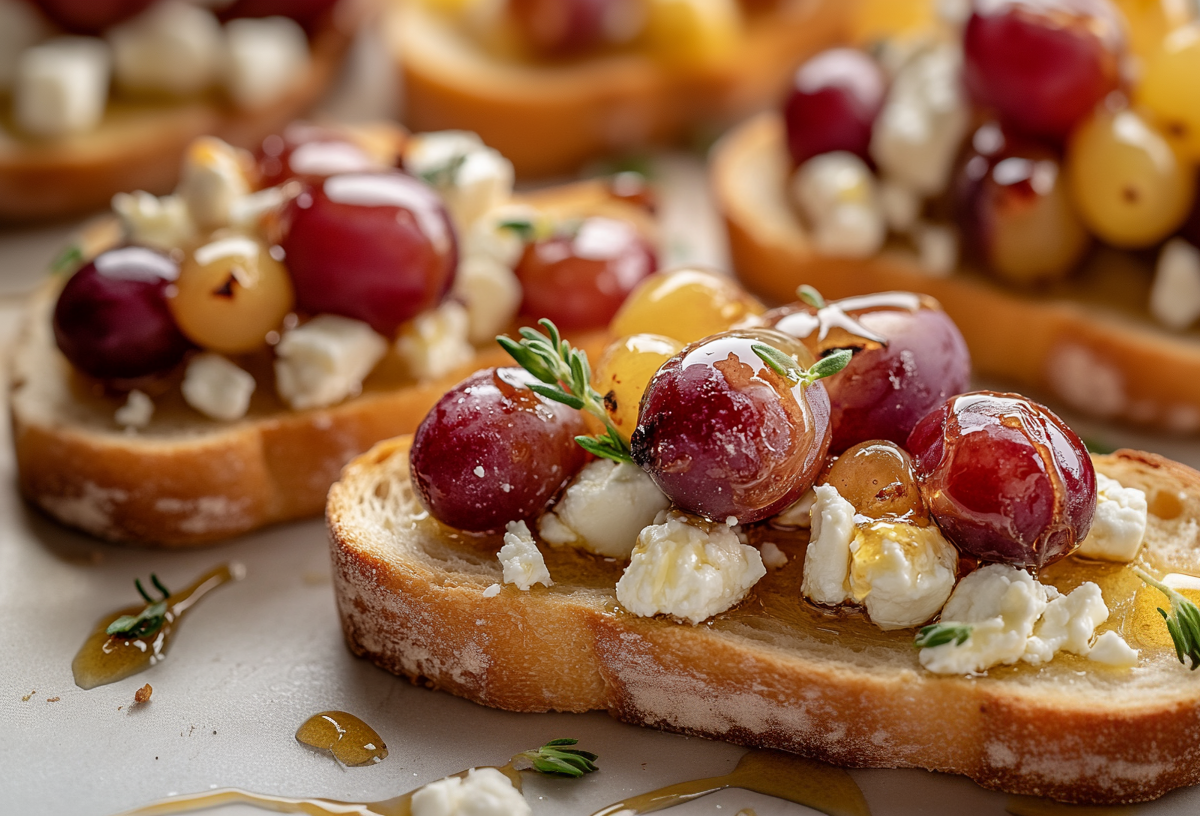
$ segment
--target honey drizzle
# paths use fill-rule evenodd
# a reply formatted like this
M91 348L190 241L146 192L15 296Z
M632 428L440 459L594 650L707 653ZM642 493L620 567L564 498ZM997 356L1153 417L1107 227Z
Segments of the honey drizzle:
M85 690L112 683L141 672L154 665L164 658L173 636L185 613L202 598L217 587L237 579L228 564L214 568L181 592L171 594L168 598L164 624L158 631L141 638L124 638L106 633L107 627L123 615L136 616L145 609L145 605L125 608L102 617L73 660L72 669L76 685Z
M831 816L871 816L861 790L845 770L786 753L764 750L753 750L746 753L732 772L726 775L676 784L618 802L596 812L591 816L635 816L668 808L729 788L741 788L806 806Z
M1006 812L1015 816L1130 816L1138 811L1137 807L1132 805L1118 806L1103 806L1069 805L1031 796L1010 796L1006 805Z
M297 741L314 748L328 751L345 766L354 767L378 763L389 755L386 746L377 732L361 719L344 711L324 711L312 716L300 726L295 735Z

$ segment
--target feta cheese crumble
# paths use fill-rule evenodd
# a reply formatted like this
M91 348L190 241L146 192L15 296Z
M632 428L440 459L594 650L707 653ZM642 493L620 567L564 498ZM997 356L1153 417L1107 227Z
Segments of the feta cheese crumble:
M295 409L326 407L360 393L363 381L387 351L387 341L364 322L336 315L323 314L296 328L286 330L276 347L275 373L277 389L282 399Z
M456 301L446 301L436 308L425 311L404 325L398 335L395 345L397 353L405 363L410 374L418 380L427 380L439 378L468 363L475 358L475 349L468 340L469 320L467 309Z
M155 408L154 404L150 397L140 390L135 389L129 392L126 402L114 412L114 421L128 430L142 428L148 425L153 415Z
M245 416L256 384L253 376L224 357L213 353L202 353L192 358L187 367L181 390L184 398L189 406L211 418L224 421L233 421Z
M791 188L792 194L810 229L814 245L823 254L840 257L870 257L881 248L886 237L887 227L873 175L863 160L850 152L838 151L814 156L800 166L793 177Z
M524 797L513 785L510 779L497 768L473 768L464 776L453 776L427 784L413 794L411 802L412 816L530 816L532 812Z
M1169 328L1180 330L1188 328L1200 315L1200 250L1182 238L1173 238L1165 243L1159 255L1149 301L1150 313L1161 323Z
M834 486L817 484L814 488L815 500L811 508L811 532L806 551L801 591L806 598L818 604L834 606L849 600L850 542L853 535L855 508L839 494Z
M1137 665L1139 657L1139 652L1131 647L1114 631L1107 631L1100 634L1087 654L1088 659L1105 665L1117 668L1131 668Z
M154 4L133 18L110 29L106 34L114 55L114 79L123 90L134 93L165 93L178 96L194 95L208 88L216 79L222 56L223 36L221 25L212 11L181 0L167 0Z
M1097 505L1092 527L1076 553L1085 557L1118 562L1130 562L1135 558L1144 538L1148 521L1148 506L1145 493L1137 488L1126 488L1116 480L1097 473Z
M796 528L807 529L811 526L812 508L816 500L816 493L810 488L797 501L769 520L770 524L774 527L789 529Z
M782 569L788 562L788 557L777 545L769 541L765 541L760 547L760 553L765 567L769 569Z
M851 558L849 583L852 601L864 607L872 622L884 630L907 628L925 623L939 611L950 596L957 577L958 551L945 539L935 525L924 527L887 521L874 521L857 526L849 546Z
M157 197L143 190L132 193L117 193L112 200L112 207L121 221L127 242L168 250L187 245L196 239L197 230L185 201L177 195Z
M532 537L531 533L524 521L516 521L507 523L503 545L498 554L503 570L503 583L514 584L519 590L528 591L536 582L548 587L553 583L543 557Z
M183 199L194 222L202 229L214 229L230 223L235 203L250 193L250 186L245 166L251 159L247 154L214 137L202 137L191 144L186 153L176 194Z
M302 27L293 20L281 15L263 18L242 18L229 21L225 26L226 40L225 82L231 98L242 109L253 109L263 107L283 97L308 70L311 59L307 37Z
M569 545L601 555L625 560L630 557L640 532L654 522L659 513L667 509L671 503L645 472L635 465L606 459L598 459L585 466L572 481L557 504L538 520L539 533L545 542L558 546Z
M13 112L17 125L25 132L39 137L54 138L91 130L97 126L103 117L107 101L111 67L111 52L104 41L94 37L62 36L47 41L23 51L17 61L13 86Z
M460 232L465 232L488 211L508 200L511 196L514 179L514 170L511 162L494 149L487 147L475 133L464 131L442 131L413 135L406 146L402 164L408 172L425 180L437 189Z

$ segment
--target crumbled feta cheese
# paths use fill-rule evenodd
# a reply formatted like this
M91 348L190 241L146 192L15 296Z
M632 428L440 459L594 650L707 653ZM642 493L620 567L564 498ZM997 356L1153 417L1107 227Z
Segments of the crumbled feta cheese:
M11 88L16 76L18 63L23 52L48 36L53 29L47 20L39 13L34 5L24 0L0 0L0 91Z
M1116 631L1106 631L1098 636L1094 644L1087 654L1087 659L1117 668L1130 668L1137 665L1139 657L1139 650L1133 649Z
M523 254L526 244L521 232L504 225L509 224L529 224L535 233L549 231L548 218L534 208L524 205L508 204L491 209L484 218L477 221L465 235L462 245L464 257L480 256L490 258L509 269L516 266Z
M760 552L765 567L769 569L782 569L788 562L788 557L777 545L769 541L761 543Z
M1088 654L1096 627L1107 620L1109 612L1098 586L1091 582L1085 582L1067 595L1062 595L1053 587L1046 587L1048 603L1026 646L1022 660L1035 665L1050 661L1059 650L1083 656Z
M958 262L959 254L959 240L957 230L952 225L921 222L914 226L911 234L917 249L917 261L922 271L933 277L945 277L953 272Z
M946 188L959 147L970 123L970 112L961 83L961 48L946 43L918 54L901 66L873 128L870 149L871 156L885 175L923 195L938 194Z
M524 797L513 785L509 779L498 768L472 768L465 777L455 776L427 784L413 794L411 802L411 816L529 816L532 812Z
M492 339L507 328L519 310L523 295L521 284L512 269L487 256L465 255L459 265L451 293L465 304L468 322L467 336L471 343L482 344Z
M174 249L191 243L197 237L197 229L182 198L176 195L157 197L144 191L131 193L117 193L112 200L112 207L122 223L126 240L130 243L164 249Z
M204 353L192 358L187 367L181 388L184 399L192 408L214 419L228 421L240 419L247 413L251 396L256 386L254 376L218 354Z
M516 521L507 523L504 544L497 554L503 569L503 583L514 584L519 590L528 591L536 582L548 587L553 583L543 557L532 537L530 530L524 521Z
M335 404L361 391L362 382L386 353L388 342L364 322L329 314L323 314L298 327L286 330L275 348L276 390L288 405L295 409L317 408Z
M850 543L854 532L855 508L839 494L835 487L828 485L814 486L815 500L811 508L811 532L806 551L801 589L802 595L815 603L826 605L837 605L849 600Z
M142 428L149 424L155 409L154 404L150 397L140 390L135 389L129 392L126 402L115 411L114 418L115 422L127 429L136 428Z
M912 627L926 622L940 610L951 594L957 577L958 553L934 524L926 527L886 521L875 521L858 526L849 545L851 560L849 583L852 601L864 607L872 622L884 630Z
M406 145L403 160L405 169L410 173L424 179L438 190L460 233L464 233L487 212L508 201L511 196L515 172L511 162L495 150L486 146L476 134L465 131L442 131L413 135Z
M231 20L226 25L225 82L230 96L239 107L245 109L261 108L280 99L307 74L311 58L306 34L299 24L287 17L274 16L263 18L244 18Z
M1116 480L1097 473L1097 505L1091 530L1075 554L1091 558L1128 563L1134 559L1143 541L1148 521L1148 506L1145 493L1137 488L1126 488Z
M1162 324L1172 329L1181 330L1188 328L1200 315L1200 250L1182 238L1173 238L1165 243L1159 255L1149 302L1150 313Z
M800 166L793 177L791 188L793 197L810 228L814 245L823 254L842 257L866 257L874 254L881 248L886 237L886 225L871 171L860 158L849 152L839 151L815 156Z
M251 193L246 168L252 160L249 155L214 137L202 137L191 144L186 153L176 194L184 201L193 220L201 229L214 229L229 224L235 202Z
M403 326L398 335L395 345L397 353L405 363L410 374L420 381L439 378L475 359L475 350L468 339L469 311L461 304L454 301L445 301L435 309L427 310Z
M259 228L261 220L267 213L277 209L288 200L288 196L282 187L271 187L248 194L235 199L231 202L229 210L229 222L230 226L248 230L254 230Z
M18 59L13 88L13 110L17 124L23 131L36 136L51 138L92 130L100 123L106 109L112 57L104 40L88 37L62 36L24 50Z
M491 584L482 593L483 597L488 598L492 598L498 596L500 593L502 588L500 584Z
M814 490L810 488L795 502L769 520L772 526L782 528L809 528L811 524L811 511L816 498Z
M151 5L148 9L130 20L109 29L107 37L113 51L115 80L124 91L136 93L165 93L180 96L193 95L205 90L214 82L221 61L222 33L220 23L211 11L183 0L166 0Z
M881 181L878 188L880 206L888 226L892 230L899 233L907 233L915 227L921 212L922 197L906 186L889 179Z
M653 523L658 514L669 507L670 502L645 472L635 465L604 459L598 459L585 466L572 481L557 504L539 519L538 526L543 540L554 545L570 545L604 556L628 559L641 531Z
M696 624L728 609L741 600L766 571L758 551L753 547L741 543L733 530L722 524L713 525L678 514L668 514L663 522L645 528L639 535L628 566L617 584L617 599L626 610L641 617L664 614Z

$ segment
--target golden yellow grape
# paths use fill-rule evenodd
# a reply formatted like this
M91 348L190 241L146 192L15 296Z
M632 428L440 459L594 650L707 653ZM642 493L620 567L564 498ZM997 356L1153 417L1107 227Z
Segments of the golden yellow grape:
M1148 111L1155 123L1180 152L1193 161L1200 161L1200 24L1194 23L1172 31L1146 60L1145 70L1136 90L1136 101Z
M668 337L654 334L635 334L620 339L609 345L596 365L592 380L593 387L603 397L608 415L620 434L628 441L636 426L641 398L651 378L665 362L682 349L683 344Z
M610 330L617 336L645 333L662 334L685 344L728 329L746 318L763 314L765 307L730 278L713 272L692 268L682 268L652 275L641 282L631 293L610 324Z

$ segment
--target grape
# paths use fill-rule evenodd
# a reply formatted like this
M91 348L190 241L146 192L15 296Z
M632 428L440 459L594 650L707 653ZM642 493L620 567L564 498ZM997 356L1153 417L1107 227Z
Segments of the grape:
M629 0L509 0L510 14L523 38L534 51L544 56L567 57L586 52L607 43L624 41L635 34L639 11L636 3Z
M1006 281L1021 285L1051 281L1065 277L1076 265L1088 247L1090 237L1072 206L1056 152L1043 145L1006 136L997 125L987 124L976 132L972 147L958 175L955 191L957 217L972 250L986 268Z
M392 336L399 325L440 302L451 287L457 263L457 243L451 221L437 193L421 181L399 172L337 175L310 187L288 204L283 213L281 241L295 289L298 308L311 313L331 313L365 321L382 334Z
M831 465L820 481L836 488L840 496L853 505L857 514L873 519L886 519L927 526L931 521L914 474L912 460L908 453L894 443L878 440L872 440L853 446L838 457Z
M274 134L265 138L257 155L261 187L272 187L294 177L314 184L326 177L338 174L367 172L384 169L365 149L334 129L302 123L292 123L280 134Z
M1145 70L1137 87L1136 101L1150 113L1155 122L1183 154L1193 161L1200 160L1200 24L1192 23L1170 33L1146 62Z
M807 368L814 360L801 343L771 330L741 330L712 336L687 346L658 370L643 397L638 424L631 438L631 455L671 500L681 508L719 522L732 518L743 524L772 516L793 502L812 485L825 459L829 444L829 403L822 383L793 386L765 364L752 349L753 344L766 343L794 357Z
M132 246L106 251L79 270L64 286L54 310L53 327L57 345L70 362L83 372L102 379L127 379L166 372L181 361L189 345L176 326L166 302L166 290L179 275L179 267L172 259L154 250Z
M610 344L596 364L592 379L592 387L602 396L607 413L619 433L628 440L637 424L640 402L652 377L663 364L682 349L683 344L668 337L654 334L634 334Z
M309 29L336 5L337 0L236 0L220 12L221 20L227 20L237 18L259 18L275 16L287 16Z
M903 445L916 422L946 398L967 389L971 358L960 332L934 299L897 291L835 301L820 311L798 304L768 312L764 317L765 324L803 341L813 355L822 355L835 348L857 349L850 363L839 373L823 380L831 405L832 452L837 453L866 440L887 440Z
M978 104L995 109L1004 123L1031 135L1060 140L1102 100L1119 86L1124 42L1120 14L1105 0L975 0L973 12L963 34L965 84Z
M883 103L886 83L881 69L867 54L852 48L834 48L812 57L796 71L784 109L788 148L794 164L798 166L813 156L834 151L848 151L869 162L868 150L873 123Z
M931 512L948 539L960 549L983 560L1003 562L1020 567L1041 568L1070 554L1090 530L1096 506L1096 481L1092 462L1080 438L1051 411L1019 395L976 391L952 398L920 420L908 441L921 490Z
M132 17L149 7L155 0L34 0L35 4L52 20L68 31L81 34L99 34L105 29Z
M601 327L608 324L633 288L655 270L657 263L654 249L631 223L599 216L584 219L573 234L557 235L529 243L514 270L522 285L524 297L520 312L533 319L550 318L560 329L569 330Z
M588 456L573 438L588 431L579 411L540 397L525 386L538 380L520 368L491 368L476 373L443 396L421 423L414 436L410 458L413 485L423 504L436 519L455 528L476 532L498 532L510 521L534 519L544 511L552 499L583 466Z
M611 332L618 336L646 333L662 334L684 343L689 343L731 328L745 320L762 314L765 310L762 304L727 276L699 268L684 267L652 275L639 284L629 296L610 325Z
M1069 188L1073 202L1085 225L1102 240L1119 247L1138 248L1154 244L1168 236L1184 221L1195 199L1195 174L1189 164L1180 158L1166 139L1137 113L1131 110L1111 111L1102 109L1078 128L1071 138L1066 157Z

